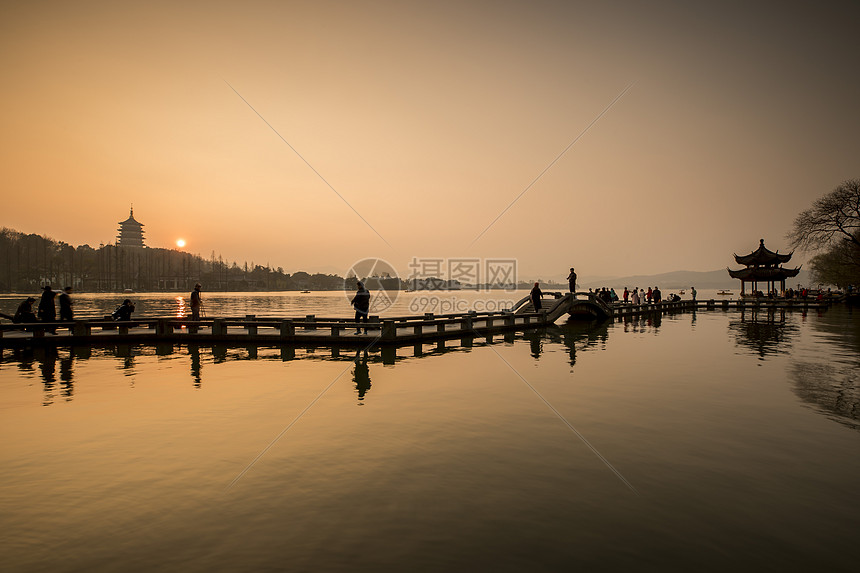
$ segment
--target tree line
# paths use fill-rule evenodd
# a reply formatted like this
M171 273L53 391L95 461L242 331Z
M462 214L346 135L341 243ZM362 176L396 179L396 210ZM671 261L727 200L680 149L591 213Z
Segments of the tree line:
M208 258L174 249L129 247L103 244L96 248L86 245L74 246L42 235L22 233L5 227L0 229L0 292L35 292L48 283L58 289L69 285L78 292L167 291L187 292L198 281L211 291L343 290L355 288L355 278L345 279L337 275L311 274L305 272L287 273L280 267L276 268L245 262L241 266L235 261L229 262L214 253Z

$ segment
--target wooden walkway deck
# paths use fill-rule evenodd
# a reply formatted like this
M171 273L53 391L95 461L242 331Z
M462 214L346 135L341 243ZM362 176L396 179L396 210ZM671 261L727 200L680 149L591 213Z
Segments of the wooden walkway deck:
M196 322L178 318L151 318L122 322L100 319L60 323L0 324L0 348L38 345L55 346L184 343L209 344L258 344L360 348L373 344L400 346L450 339L490 338L497 334L543 328L554 323L564 315L594 320L623 320L647 315L708 310L741 310L760 311L825 309L833 303L804 300L690 300L637 305L618 303L607 305L590 293L546 293L540 312L536 312L528 297L520 301L510 310L497 312L474 312L453 314L371 318L369 323L359 325L349 318L322 318L311 315L297 319L245 317L204 319ZM52 328L56 333L45 331ZM360 326L361 334L355 332Z

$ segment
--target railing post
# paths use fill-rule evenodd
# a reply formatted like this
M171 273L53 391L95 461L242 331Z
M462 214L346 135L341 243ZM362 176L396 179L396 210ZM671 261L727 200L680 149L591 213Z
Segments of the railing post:
M382 320L382 329L381 336L382 340L388 341L392 341L396 339L396 326L394 320Z
M280 338L287 338L295 336L295 327L292 320L287 319L281 321L280 328Z
M471 313L461 318L461 328L470 332L473 330L473 318Z
M212 334L216 336L222 336L226 334L227 330L224 319L217 318L213 320Z
M158 319L156 326L156 336L167 336L173 334L173 326L169 323L169 319L160 318L162 319Z
M257 335L257 326L255 325L248 325L246 328L248 335ZM247 321L251 321L255 320L256 316L254 315L246 315L245 320Z
M91 333L91 328L89 324L84 321L79 320L75 322L73 328L73 336L89 336Z
M305 330L316 330L316 326L312 323L316 323L315 315L311 314L312 315L306 315L306 323L311 323L306 326L305 325Z

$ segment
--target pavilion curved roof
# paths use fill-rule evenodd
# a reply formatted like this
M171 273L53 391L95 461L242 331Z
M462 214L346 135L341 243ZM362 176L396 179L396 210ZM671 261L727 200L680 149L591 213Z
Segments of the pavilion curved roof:
M771 251L764 246L764 239L761 239L759 248L745 256L739 256L734 253L734 257L737 263L748 266L759 265L774 265L788 262L792 258L793 252L786 254L781 254Z
M749 267L744 269L736 270L727 269L731 277L737 279L744 281L777 281L797 276L802 267L788 269L780 267Z

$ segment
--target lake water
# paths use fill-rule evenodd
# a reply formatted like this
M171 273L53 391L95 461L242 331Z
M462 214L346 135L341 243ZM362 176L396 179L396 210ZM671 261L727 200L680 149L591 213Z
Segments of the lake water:
M855 548L860 519L860 315L840 305L824 312L751 313L705 311L618 323L570 324L495 340L400 348L393 364L384 364L378 346L363 353L257 347L120 347L1 351L0 360L1 458L0 473L0 558L7 571L448 571L623 570L857 570ZM218 314L349 316L341 294L226 295ZM404 295L389 312L404 315L417 292ZM168 295L136 295L148 309L150 298L177 302ZM94 314L106 305L92 297Z

